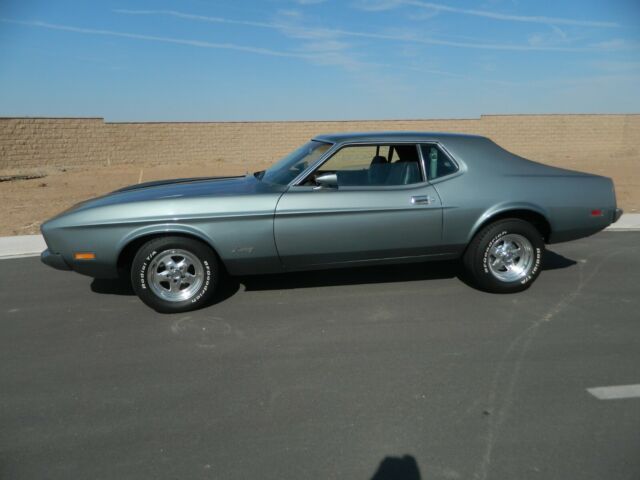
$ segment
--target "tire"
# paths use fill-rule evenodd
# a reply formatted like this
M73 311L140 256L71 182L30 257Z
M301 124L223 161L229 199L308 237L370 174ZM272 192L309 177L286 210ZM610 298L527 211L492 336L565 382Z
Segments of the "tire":
M170 236L153 239L142 245L134 257L131 268L131 280L134 291L145 304L161 313L179 313L193 310L207 305L216 290L221 272L216 254L209 246L195 239L175 236Z
M540 274L545 250L544 239L538 230L531 223L518 219L509 219L499 220L484 227L478 232L470 243L463 257L463 263L467 274L474 285L485 291L496 293L513 293L526 290Z

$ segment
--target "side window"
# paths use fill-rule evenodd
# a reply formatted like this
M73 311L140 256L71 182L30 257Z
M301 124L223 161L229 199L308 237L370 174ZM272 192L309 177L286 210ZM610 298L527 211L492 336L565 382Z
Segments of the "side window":
M341 149L315 171L307 180L306 185L315 184L315 177L326 174L336 174L338 187L343 186L387 186L408 185L422 182L423 178L419 160L418 150L416 144L400 144L396 145L364 145L348 146Z
M423 144L419 147L421 147L428 179L431 180L454 173L458 170L457 165L435 145Z

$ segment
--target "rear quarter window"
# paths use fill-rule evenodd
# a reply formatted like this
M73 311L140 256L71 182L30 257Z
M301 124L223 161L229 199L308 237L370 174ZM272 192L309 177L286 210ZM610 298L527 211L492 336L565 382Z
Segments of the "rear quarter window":
M421 147L428 179L431 180L452 174L458 171L458 167L453 160L450 159L437 145L429 144L422 144Z

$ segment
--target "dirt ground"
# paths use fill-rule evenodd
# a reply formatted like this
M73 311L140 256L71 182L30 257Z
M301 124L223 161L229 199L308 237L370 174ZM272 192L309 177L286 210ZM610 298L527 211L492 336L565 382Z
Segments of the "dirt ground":
M208 176L239 175L246 173L246 167L232 164L212 165L189 163L184 164L144 166L136 165L124 165L104 167L95 167L90 170L55 170L40 178L26 180L0 181L0 202L2 206L2 221L0 225L0 236L38 234L40 224L47 219L81 201L104 194L128 185L160 179Z
M244 165L219 163L212 164L183 164L142 166L138 165L126 165L95 167L90 170L50 170L45 177L35 179L4 181L0 182L0 202L2 206L2 221L0 225L0 236L38 234L40 224L52 216L83 200L107 193L121 187L141 182L168 178L233 175L247 173ZM610 176L615 180L618 203L628 213L640 213L640 166L636 158L620 159L615 165L604 165L596 163L592 165L563 165L569 168ZM266 166L256 166L255 171Z

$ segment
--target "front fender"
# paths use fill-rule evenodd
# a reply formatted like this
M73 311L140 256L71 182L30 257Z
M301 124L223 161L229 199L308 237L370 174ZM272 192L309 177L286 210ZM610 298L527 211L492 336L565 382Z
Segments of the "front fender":
M119 241L116 248L118 257L121 255L123 250L132 242L147 236L161 234L165 235L170 234L181 234L195 237L207 244L217 252L216 244L212 240L210 236L206 235L203 231L195 226L182 223L173 223L147 225L137 228L129 232L123 237Z
M228 273L237 275L242 274L269 273L281 271L282 267L279 260L273 236L273 217L269 215L264 215L257 218L245 218L241 217L212 220L201 223L191 223L167 222L142 226L128 232L117 241L117 258L119 258L126 247L133 242L146 236L162 234L167 235L175 234L188 235L198 239L208 245L215 251Z

